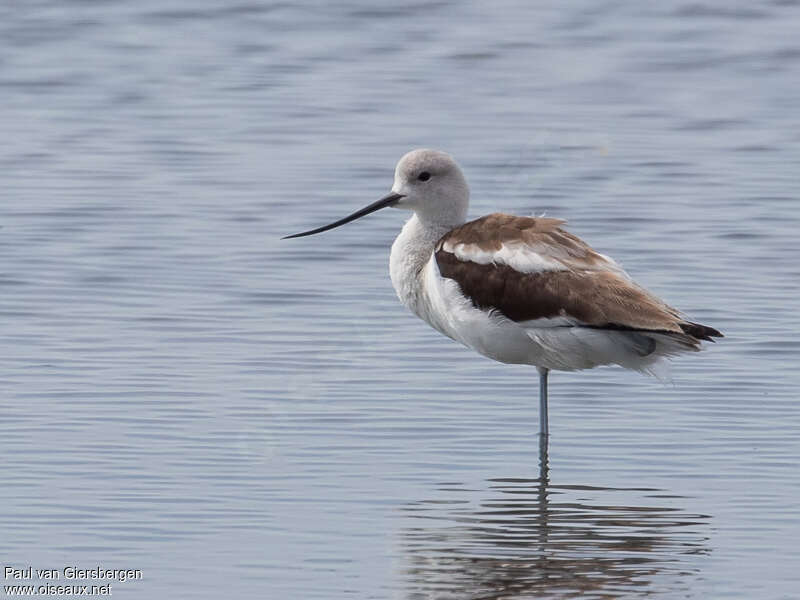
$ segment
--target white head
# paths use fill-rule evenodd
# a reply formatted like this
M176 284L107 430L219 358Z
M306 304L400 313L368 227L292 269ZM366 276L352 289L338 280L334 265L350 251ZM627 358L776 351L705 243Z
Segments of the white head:
M453 158L444 152L426 149L417 149L404 155L397 164L392 192L402 196L394 205L397 208L409 209L415 211L421 221L451 227L459 225L465 221L469 202L469 189L463 173Z
M423 223L445 228L451 228L461 224L466 220L469 200L469 189L462 171L450 155L443 152L426 149L418 149L405 154L397 164L391 193L383 198L352 214L331 224L308 231L288 236L284 239L311 235L337 227L383 208L389 207L413 210Z

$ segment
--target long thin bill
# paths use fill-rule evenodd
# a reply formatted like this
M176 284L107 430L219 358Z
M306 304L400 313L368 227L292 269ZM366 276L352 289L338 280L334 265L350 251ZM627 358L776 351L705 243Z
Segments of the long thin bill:
M403 195L392 192L379 200L355 212L350 215L332 223L315 229L283 237L282 239L289 239L313 235L319 233L338 227L383 208L393 206Z

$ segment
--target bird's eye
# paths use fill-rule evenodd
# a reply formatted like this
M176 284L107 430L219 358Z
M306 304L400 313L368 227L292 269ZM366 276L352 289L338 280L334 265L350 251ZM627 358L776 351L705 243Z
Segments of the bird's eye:
M422 171L418 176L418 180L423 181L423 182L427 181L431 178L431 174L426 171Z

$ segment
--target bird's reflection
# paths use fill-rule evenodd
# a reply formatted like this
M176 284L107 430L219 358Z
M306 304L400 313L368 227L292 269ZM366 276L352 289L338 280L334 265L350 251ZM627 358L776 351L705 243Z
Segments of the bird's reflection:
M417 502L405 508L410 524L403 530L402 545L407 564L403 576L408 598L466 599L535 598L570 598L574 597L607 598L681 592L689 589L700 573L702 555L707 553L708 516L689 513L680 508L663 506L681 499L653 489L620 489L573 485L552 485L547 481L546 462L539 479L493 479L473 490L456 483L441 484L436 499Z

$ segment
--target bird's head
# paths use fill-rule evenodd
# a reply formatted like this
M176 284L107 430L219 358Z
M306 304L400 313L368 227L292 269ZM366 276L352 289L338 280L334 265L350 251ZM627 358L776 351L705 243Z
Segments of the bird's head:
M469 189L462 171L451 156L443 152L426 149L417 149L408 153L401 158L396 167L393 186L390 193L379 200L348 216L333 223L308 231L288 236L284 239L307 236L329 230L347 223L386 207L413 210L421 221L448 228L461 224L465 221L469 199Z
M418 149L405 154L397 164L392 192L401 196L395 204L396 208L410 209L416 212L420 219L451 227L463 223L468 208L469 190L466 180L459 166L451 156L443 152L426 149Z

